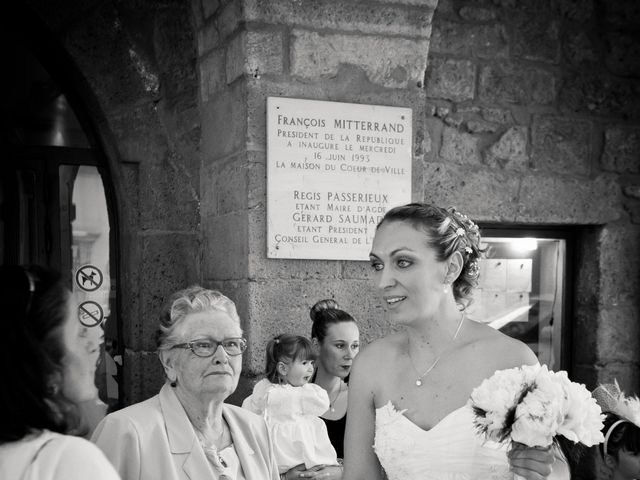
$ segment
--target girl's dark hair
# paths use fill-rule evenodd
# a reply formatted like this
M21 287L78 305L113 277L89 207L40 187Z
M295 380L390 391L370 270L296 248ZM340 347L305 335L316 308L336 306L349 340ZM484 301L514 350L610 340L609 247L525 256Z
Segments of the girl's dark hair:
M281 334L270 340L267 345L266 350L266 378L272 383L280 383L280 377L277 370L277 366L279 362L289 363L298 360L307 360L315 358L311 341L305 337L291 334Z
M377 228L386 223L394 221L407 222L415 228L426 233L426 240L429 247L433 248L439 261L444 261L451 257L455 252L460 252L464 261L462 269L452 286L455 299L461 305L468 305L472 291L478 285L479 269L479 261L484 251L480 246L480 233L477 225L465 215L462 214L452 207L447 209L433 205L420 203L413 203L393 208L387 212L379 223Z
M624 421L614 427L610 433L606 443L607 445L607 454L611 455L618 459L619 451L623 449L635 455L640 452L640 427L628 421ZM606 416L602 432L605 437L614 423L622 418L611 412L605 412ZM599 448L601 456L604 457L604 443L600 443Z
M63 343L62 332L68 313L67 308L69 292L59 273L43 267L0 266L0 309L3 326L0 338L0 376L5 384L5 388L0 389L0 443L16 441L35 431L46 429L61 433L66 433L79 425L79 414L76 406L62 394L63 365L66 349Z
M312 322L311 338L315 338L322 344L327 334L328 329L331 325L343 322L351 322L355 323L355 319L348 313L340 309L337 303L332 299L325 299L317 302L310 308L310 315Z

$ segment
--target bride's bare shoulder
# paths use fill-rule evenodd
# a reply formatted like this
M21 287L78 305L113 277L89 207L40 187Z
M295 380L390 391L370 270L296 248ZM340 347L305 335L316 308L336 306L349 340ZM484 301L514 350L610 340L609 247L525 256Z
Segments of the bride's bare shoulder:
M533 351L524 343L518 340L508 336L490 326L477 323L474 328L475 339L472 343L472 347L476 354L486 359L496 370L517 367L527 364L528 365L537 363L537 358Z
M401 342L406 342L406 335L402 333L394 333L376 340L370 343L364 348L363 348L355 359L360 363L374 364L388 362L391 357L396 357L401 350L403 343Z

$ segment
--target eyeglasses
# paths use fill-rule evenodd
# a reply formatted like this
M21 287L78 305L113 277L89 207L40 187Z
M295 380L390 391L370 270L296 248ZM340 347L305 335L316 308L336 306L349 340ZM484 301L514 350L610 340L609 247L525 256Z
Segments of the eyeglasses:
M235 337L233 338L227 338L220 341L212 340L197 340L185 343L175 345L171 348L181 348L190 349L196 356L203 357L212 357L220 345L229 356L235 356L239 355L247 349L247 343L245 339L240 337Z

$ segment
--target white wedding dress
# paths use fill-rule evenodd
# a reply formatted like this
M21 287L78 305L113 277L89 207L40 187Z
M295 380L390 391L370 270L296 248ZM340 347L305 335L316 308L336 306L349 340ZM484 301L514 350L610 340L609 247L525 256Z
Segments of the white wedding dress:
M431 429L427 431L417 426L404 415L404 411L396 410L393 404L389 402L376 410L375 435L374 449L387 475L390 480L513 480L513 475L509 470L505 447L493 442L485 442L476 434L473 424L473 413L470 406L466 405L450 413Z
M374 449L386 473L389 480L514 480L514 475L510 471L506 454L507 447L497 443L483 440L476 432L473 423L474 414L469 404L454 410L428 431L419 427L411 421L390 402L376 410ZM569 480L570 473L562 452L555 450L556 460L553 466L553 471L547 480Z

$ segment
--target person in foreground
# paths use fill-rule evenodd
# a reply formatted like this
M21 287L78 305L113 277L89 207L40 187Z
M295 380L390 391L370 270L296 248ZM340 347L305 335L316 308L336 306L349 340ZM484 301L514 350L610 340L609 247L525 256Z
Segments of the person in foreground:
M404 327L402 331L392 334L369 345L355 360L350 380L350 392L345 443L345 480L382 479L381 465L390 480L454 479L511 480L515 474L528 479L545 479L555 469L554 478L570 478L565 465L553 467L554 455L550 449L527 448L519 444L509 449L496 444L486 444L474 429L472 408L467 404L472 390L496 371L538 362L533 352L521 342L508 337L486 325L465 319L464 308L478 277L478 260L481 254L479 229L472 221L454 210L423 204L410 204L389 210L378 225L370 256L374 280L391 322Z
M344 458L344 438L348 397L348 384L346 380L351 370L353 360L358 353L360 347L359 330L355 320L350 314L339 308L338 304L331 299L317 301L310 309L310 315L312 322L311 338L317 353L316 370L312 382L320 386L326 391L330 401L329 408L321 417L326 425L330 440L336 451L338 458Z
M338 463L335 450L330 442L325 424L318 416L329 410L329 399L325 390L309 381L314 371L314 355L311 341L304 337L292 334L281 334L270 340L266 347L266 377L256 384L251 395L242 403L244 407L265 418L271 434L279 470L282 478L328 478L342 475L342 467Z
M99 353L99 344L89 344L83 337L86 333L72 306L71 294L58 273L41 267L0 266L0 307L3 329L0 339L0 371L5 385L0 391L0 478L28 480L118 480L118 475L99 449L85 439L69 435L70 432L82 434L80 403L97 399L94 375Z
M598 446L605 465L611 470L611 480L632 480L640 478L640 401L637 397L627 396L620 390L617 381L613 384L601 385L593 391L593 395L601 406L606 415L602 432L605 438L604 442Z
M183 480L218 479L231 480L268 479L277 480L279 476L272 447L264 420L256 415L241 408L222 403L237 388L242 362L242 354L246 347L235 306L233 302L219 292L194 286L175 293L170 299L162 314L157 339L158 351L167 379L159 394L145 401L106 416L97 427L92 439L104 452L124 480Z

